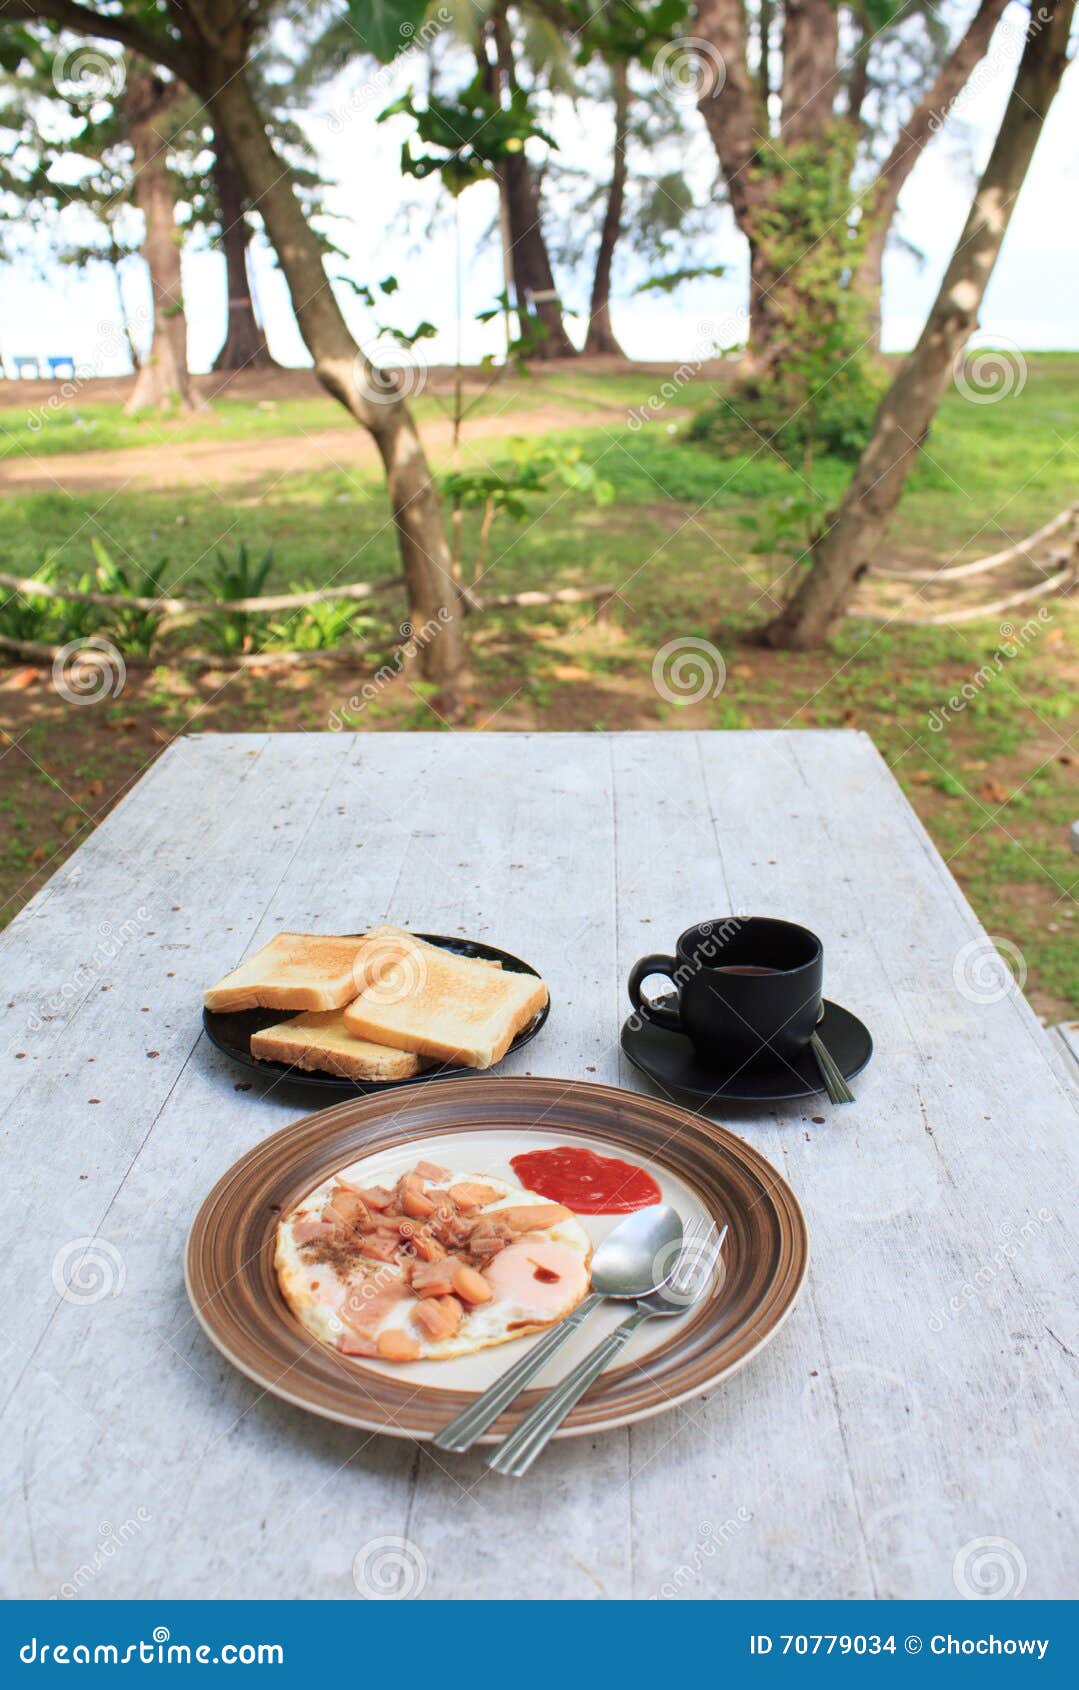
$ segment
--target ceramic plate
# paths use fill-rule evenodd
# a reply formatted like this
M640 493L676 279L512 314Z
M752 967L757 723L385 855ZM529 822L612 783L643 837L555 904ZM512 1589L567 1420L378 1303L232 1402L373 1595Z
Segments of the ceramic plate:
M379 1177L408 1168L419 1158L510 1178L509 1156L546 1145L579 1144L633 1161L648 1170L688 1225L704 1212L729 1226L723 1269L711 1294L683 1317L648 1322L573 1410L558 1436L592 1433L658 1414L715 1386L769 1342L792 1307L807 1266L807 1238L800 1206L784 1180L758 1152L731 1133L667 1102L599 1085L539 1078L491 1078L401 1089L388 1096L356 1099L306 1117L259 1144L224 1175L200 1208L188 1240L185 1275L193 1308L208 1337L234 1365L273 1394L324 1417L389 1435L426 1440L509 1365L533 1337L463 1358L398 1366L342 1356L312 1339L281 1298L272 1264L277 1218L332 1173L363 1158ZM492 1442L623 1317L624 1308L607 1303L588 1320L483 1441ZM597 1244L619 1217L581 1216Z

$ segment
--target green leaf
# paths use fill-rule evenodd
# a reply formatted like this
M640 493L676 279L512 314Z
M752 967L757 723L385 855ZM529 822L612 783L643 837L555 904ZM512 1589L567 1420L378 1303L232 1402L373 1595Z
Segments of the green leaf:
M685 283L707 277L712 278L723 276L727 267L723 265L683 267L667 274L653 276L640 283L634 290L635 294L654 293L671 294Z
M409 49L415 41L416 33L425 13L427 0L348 0L348 13L360 47L375 55L382 63L389 63L400 53Z
M37 44L32 36L19 25L0 26L0 68L12 74L17 71L23 60L32 58Z

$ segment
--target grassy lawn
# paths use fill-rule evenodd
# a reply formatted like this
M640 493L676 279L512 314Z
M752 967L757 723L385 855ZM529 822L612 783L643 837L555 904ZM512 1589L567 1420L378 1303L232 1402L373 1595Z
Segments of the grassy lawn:
M103 450L178 445L201 441L270 439L351 427L349 418L336 401L321 393L296 397L287 394L259 400L225 393L195 415L147 413L126 417L120 405L94 399L92 382L70 399L42 400L32 406L0 406L0 463L30 454L37 458ZM543 407L563 412L570 424L576 410L609 410L617 421L630 406L642 406L656 390L660 378L640 371L627 375L543 373L532 374L508 374L495 381L472 372L465 381L464 396L472 421ZM440 372L433 374L414 398L414 412L422 423L445 415L451 402L450 376ZM679 403L688 406L707 398L711 384L699 378L679 388Z
M830 652L768 653L752 643L752 630L770 613L788 557L755 550L747 526L802 485L765 453L720 461L677 437L675 409L639 431L626 427L626 413L657 391L655 375L546 376L499 391L509 411L565 412L565 432L614 490L606 505L566 491L543 496L523 524L496 523L483 592L611 582L619 595L602 620L590 606L480 616L471 626L474 672L466 723L479 728L546 728L858 726L873 736L990 933L1020 947L1034 1004L1054 1018L1079 1008L1075 897L1079 860L1068 850L1067 825L1077 815L1075 605L1056 598L1015 655L996 665L1002 619L929 630L851 619ZM120 699L80 711L64 707L43 673L12 667L0 703L7 740L0 761L4 820L0 891L9 918L162 745L182 731L323 727L365 677L352 668L253 675L132 670ZM275 583L374 580L398 567L381 486L365 471L330 468L224 492L209 486L172 491L18 494L7 499L2 567L28 572L50 551L72 577L89 567L93 534L128 567L168 560L169 584L206 582L214 549L244 542L255 555L272 549ZM989 553L1037 527L1076 497L1079 359L1032 356L1024 390L992 406L949 395L893 528L888 558L921 565ZM724 655L728 678L720 695L681 709L659 698L650 679L653 655L664 642L687 634L710 639ZM295 400L254 416L231 412L167 428L263 432L340 426L342 414L323 400ZM363 729L440 727L439 698L402 678L364 712ZM376 616L357 619L357 634L392 639L403 607L389 599ZM993 675L938 729L942 705L989 662ZM824 461L813 470L816 491L832 499L845 483L844 466ZM91 445L124 445L130 424L111 407ZM470 444L467 457L492 460L509 450L504 430ZM1015 629L1035 615L1038 602L1007 614ZM581 429L575 418L608 410L610 421ZM679 407L702 396L703 383L678 393ZM466 558L477 524L466 518Z

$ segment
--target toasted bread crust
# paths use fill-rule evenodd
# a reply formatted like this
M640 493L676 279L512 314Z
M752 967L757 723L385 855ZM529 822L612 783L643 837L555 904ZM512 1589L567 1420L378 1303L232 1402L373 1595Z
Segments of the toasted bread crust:
M343 1007L357 993L353 967L363 939L282 932L204 993L205 1007L221 1012L260 1008L303 1011L326 1011Z
M434 947L398 929L382 928L370 932L356 961L356 976L362 990L344 1012L344 1024L351 1035L415 1052L433 1059L483 1069L500 1060L516 1036L547 1002L547 988L537 976L492 968L488 964Z
M251 1054L257 1058L284 1063L305 1071L320 1072L353 1079L380 1080L410 1078L430 1065L414 1053L353 1037L347 1032L340 1010L326 1013L310 1013L253 1034L250 1043Z

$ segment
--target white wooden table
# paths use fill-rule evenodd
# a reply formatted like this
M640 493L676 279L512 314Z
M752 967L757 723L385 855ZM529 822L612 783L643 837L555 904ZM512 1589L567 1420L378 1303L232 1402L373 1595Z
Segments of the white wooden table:
M984 984L984 934L868 738L849 732L671 734L204 736L175 743L3 935L3 1341L4 1591L22 1595L356 1597L352 1560L377 1538L406 1539L426 1567L425 1597L949 1597L982 1577L1030 1597L1064 1596L1076 1561L1075 1452L1074 1108L1045 1035L1021 996ZM809 1281L793 1316L765 1355L707 1398L624 1432L555 1446L525 1482L499 1481L473 1455L457 1461L311 1418L258 1391L210 1347L189 1312L180 1272L185 1235L201 1197L236 1157L302 1111L295 1097L261 1096L201 1036L200 989L280 928L346 930L383 920L488 938L534 962L552 986L550 1024L509 1069L640 1086L617 1045L629 965L698 917L767 912L805 921L824 937L827 990L865 1016L877 1045L854 1107L727 1108L722 1117L785 1172L805 1207L813 1250ZM57 1294L72 1272L72 1241L93 1239L78 1293Z

